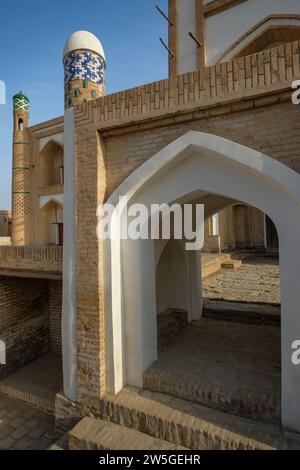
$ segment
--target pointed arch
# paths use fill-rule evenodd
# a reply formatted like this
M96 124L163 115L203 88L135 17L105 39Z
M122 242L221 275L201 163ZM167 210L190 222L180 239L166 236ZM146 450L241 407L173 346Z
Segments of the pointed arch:
M41 187L59 185L63 184L64 180L64 170L63 172L64 164L64 148L62 143L55 139L50 139L42 148L40 152L39 166L40 184Z
M300 39L300 15L274 14L265 18L252 27L228 48L218 61L217 63L226 62L239 57L242 57L260 52L266 49L277 46L279 44L296 41Z
M155 255L152 240L117 240L127 214L118 196L126 196L129 204L137 202L147 205L154 203L169 203L189 195L195 199L195 193L200 198L210 193L249 204L270 215L278 229L281 250L282 328L282 377L283 423L300 430L300 410L295 399L300 393L300 370L291 366L290 347L296 336L300 336L300 318L298 307L300 256L295 248L300 238L300 176L283 164L257 151L220 137L200 132L190 131L161 150L130 175L109 198L115 209L112 220L111 239L104 241L105 298L107 317L107 391L117 392L125 385L141 386L143 372L157 359L156 328L155 268Z

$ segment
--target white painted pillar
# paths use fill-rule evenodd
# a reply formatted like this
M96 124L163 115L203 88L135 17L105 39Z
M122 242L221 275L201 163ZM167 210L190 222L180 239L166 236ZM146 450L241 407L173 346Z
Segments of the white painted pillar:
M300 237L299 214L294 214L290 211L289 216L295 223L290 222L290 226L282 224L280 228L277 223L276 225L279 229L280 253L281 298L281 343L282 365L281 371L282 387L282 392L281 396L282 404L282 422L283 426L292 431L300 432L300 365L292 363L292 356L294 351L292 348L293 343L300 340L300 322L299 299L299 286L300 258L298 246Z
M123 264L130 266L130 271L123 279L123 288L125 293L123 306L125 314L123 321L125 325L124 346L125 351L126 375L125 383L132 386L143 387L143 372L157 360L157 325L156 302L155 267L154 244L152 240L122 240Z
M76 197L75 184L75 128L74 109L71 108L65 111L64 128L64 154L65 170L64 193L64 237L63 260L63 300L62 323L62 346L63 368L63 382L64 392L67 397L72 400L77 400L77 335L76 312L76 245L75 204Z

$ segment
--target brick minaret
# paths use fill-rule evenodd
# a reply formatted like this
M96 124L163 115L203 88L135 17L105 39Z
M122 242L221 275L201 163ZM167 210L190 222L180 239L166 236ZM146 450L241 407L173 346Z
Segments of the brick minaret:
M30 202L29 201L29 143L28 134L29 112L29 101L27 97L20 92L13 97L14 128L13 137L13 165L12 188L12 244L15 246L26 245L27 232L29 228Z
M79 31L72 34L66 43L63 54L64 74L65 98L65 108L77 106L85 102L105 95L105 72L106 62L103 48L99 40L92 34L86 31Z

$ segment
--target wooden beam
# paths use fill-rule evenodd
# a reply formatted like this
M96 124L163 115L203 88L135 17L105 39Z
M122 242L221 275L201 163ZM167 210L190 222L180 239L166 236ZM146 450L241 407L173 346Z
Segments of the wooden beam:
M156 5L156 8L157 10L163 17L164 18L166 19L170 26L173 26L173 23L172 22L164 12Z

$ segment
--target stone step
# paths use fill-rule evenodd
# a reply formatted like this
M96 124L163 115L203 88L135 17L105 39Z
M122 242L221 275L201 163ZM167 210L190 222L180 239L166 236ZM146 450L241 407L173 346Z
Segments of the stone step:
M211 276L221 270L221 265L222 263L230 260L231 259L230 255L215 255L212 260L206 261L206 259L205 255L203 255L202 262L202 279L205 279Z
M111 422L94 418L84 417L69 433L69 442L68 449L71 450L163 450L170 451L187 450L186 448L151 436L142 432L115 424Z
M233 259L221 263L221 266L222 270L226 270L235 271L241 268L242 266L242 261L240 260L233 260Z
M300 441L297 436L284 435L279 425L265 423L236 416L163 394L127 387L115 396L106 393L101 401L101 418L110 420L111 422L135 429L159 439L166 440L176 445L180 445L193 450L259 450L282 449L300 449Z
M196 375L188 372L184 374L181 370L171 369L161 367L159 363L155 363L144 373L143 380L143 389L172 396L189 402L194 403L239 416L275 424L280 422L281 410L281 404L279 394L272 390L268 389L262 394L260 388L250 390L246 387L239 387L237 383L228 384L214 380L212 376L206 376Z

